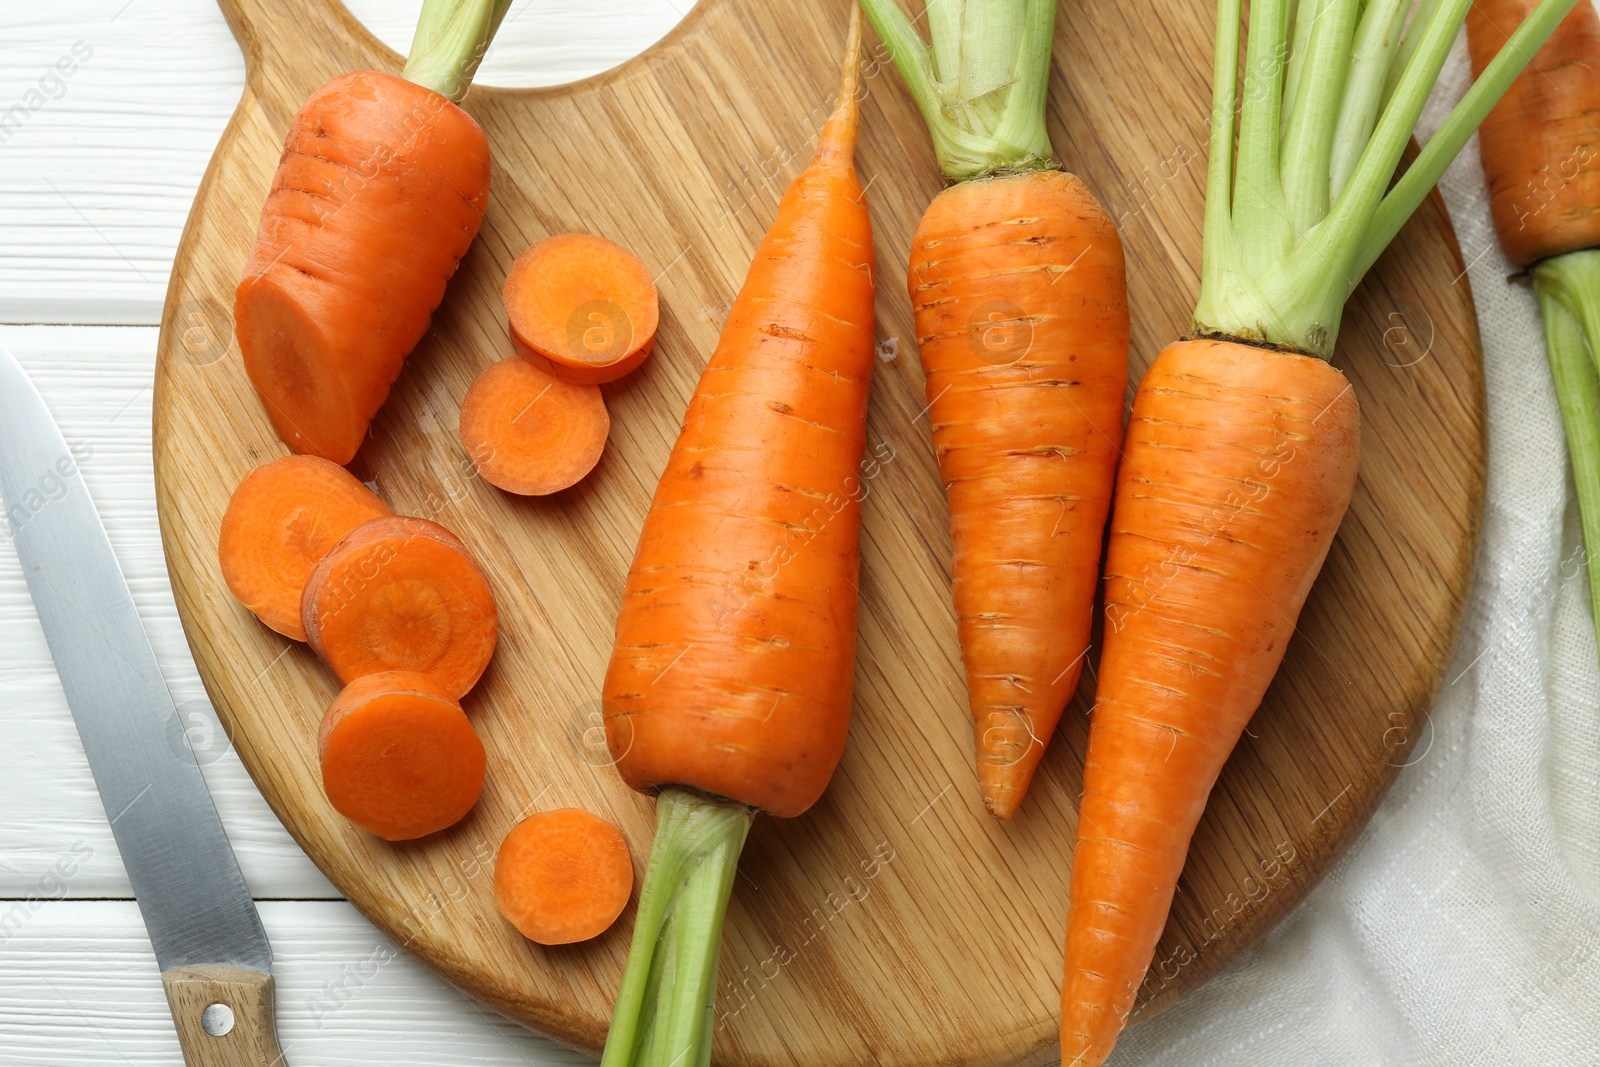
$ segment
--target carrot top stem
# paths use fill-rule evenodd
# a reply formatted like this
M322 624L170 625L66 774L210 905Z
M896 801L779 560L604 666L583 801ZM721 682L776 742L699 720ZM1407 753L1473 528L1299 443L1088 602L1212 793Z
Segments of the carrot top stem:
M1334 348L1344 303L1483 118L1576 1L1544 0L1516 31L1393 188L1389 184L1472 2L1467 0L1256 0L1251 6L1243 88L1234 148L1241 0L1219 0L1201 292L1193 320L1192 333L1273 345L1328 359Z
M510 5L511 0L425 0L402 77L432 90L458 104L466 95L477 69Z
M754 808L682 789L668 788L659 793L657 827L636 914L633 937L600 1067L702 1067L709 1063L721 932L739 856L756 812Z
M1600 250L1581 250L1544 260L1531 269L1544 321L1548 358L1566 432L1577 495L1594 620L1600 620L1600 376L1596 376L1600 352Z
M925 0L930 41L926 43L895 0L860 0L860 5L922 113L931 135L942 172L954 182L996 173L1055 168L1056 164L1045 126L1045 110L1054 28L1055 0Z

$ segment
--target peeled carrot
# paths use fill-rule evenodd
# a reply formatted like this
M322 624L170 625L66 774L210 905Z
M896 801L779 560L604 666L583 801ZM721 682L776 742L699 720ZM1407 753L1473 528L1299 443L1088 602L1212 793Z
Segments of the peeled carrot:
M526 938L545 945L567 944L592 939L610 928L627 904L633 884L633 869L626 840L613 824L585 810L568 808L538 813L518 823L504 838L495 856L494 891L497 908Z
M1122 431L1129 329L1123 253L1116 229L1083 181L1058 169L1043 123L1055 4L1027 3L1017 32L1016 0L969 0L961 20L931 18L932 48L924 43L894 0L861 0L923 113L946 177L956 182L933 199L912 240L909 283L934 448L948 500L953 544L952 587L974 733L979 794L990 814L1013 817L1078 680L1088 651L1101 548ZM961 68L959 83L940 63ZM1002 110L1013 125L995 125Z
M822 131L814 160L788 187L701 378L647 515L626 585L602 699L608 742L624 780L639 791L659 792L658 826L638 910L634 936L603 1059L605 1067L710 1062L710 1016L721 927L738 855L756 810L792 818L820 797L843 751L849 720L856 634L862 453L873 356L874 256L867 206L854 169L859 16L853 17L837 105ZM676 977L658 982L652 969L664 966Z
M486 765L485 750L458 703L430 676L408 671L387 671L364 676L348 684L329 708L319 730L319 753L324 790L334 808L361 828L391 841L409 840L442 830L463 818L480 796Z
M301 617L302 593L316 563L354 528L371 519L391 514L389 508L370 490L342 467L313 456L286 456L263 465L246 476L233 493L222 519L218 553L223 578L233 596L270 628L296 641L307 640Z
M420 518L390 517L372 520L357 528L319 562L306 585L303 602L303 622L311 647L345 683L376 672L403 670L426 674L450 697L457 700L472 688L492 658L498 635L496 602L483 575L463 543L441 525Z
M1274 676L1355 488L1361 421L1354 391L1331 359L1346 299L1572 0L1543 4L1467 94L1397 181L1394 173L1472 0L1444 0L1421 7L1406 26L1407 0L1333 0L1308 24L1291 18L1287 0L1253 0L1246 53L1240 63L1241 0L1219 3L1201 288L1190 336L1159 353L1136 392L1117 479L1106 562L1105 626L1072 865L1060 1034L1063 1067L1097 1067L1106 1060L1133 1007L1163 928L1191 839L1221 769Z
M1591 2L1576 5L1484 121L1480 133L1480 156L1488 186L1496 230L1507 257L1519 265L1569 252L1600 247L1600 16ZM1467 15L1468 42L1475 76L1479 75L1536 5L1535 0L1477 0Z
M533 244L518 257L509 272L502 291L512 336L520 351L544 358L556 375L578 383L599 384L618 378L638 367L651 352L659 319L658 294L648 270L629 252L605 238L580 232L550 236Z
M408 354L426 332L447 284L477 233L487 204L491 164L486 137L476 121L457 105L510 0L427 0L404 77L367 70L338 76L312 95L293 120L262 212L255 246L236 290L235 327L246 369L274 427L291 449L345 464L353 458Z
M506 491L523 495L547 495L574 486L595 467L604 449L610 429L610 418L598 386L575 383L552 374L549 362L531 353L527 358L511 357L489 366L473 381L463 402L459 427L461 439L478 472L490 483Z

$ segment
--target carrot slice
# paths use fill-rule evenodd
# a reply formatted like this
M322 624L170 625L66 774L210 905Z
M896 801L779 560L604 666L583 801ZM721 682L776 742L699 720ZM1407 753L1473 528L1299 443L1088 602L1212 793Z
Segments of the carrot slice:
M479 473L492 484L508 492L524 495L547 495L571 487L588 474L598 462L609 434L610 418L597 386L577 384L552 375L549 362L536 358L509 358L485 368L469 388L460 415L460 436Z
M305 589L302 619L310 645L344 683L379 671L406 670L428 674L452 699L458 699L474 686L493 654L499 629L495 600L482 573L461 541L441 525L419 518L389 517L372 520L355 529L317 564Z
M234 491L222 520L218 550L223 579L233 596L270 628L295 641L307 640L301 617L302 592L317 562L358 525L392 512L375 494L342 467L316 456L290 455L265 464L248 474Z
M498 909L525 937L544 945L566 944L591 939L608 929L625 908L633 886L633 869L626 841L615 825L582 809L568 808L538 813L522 821L509 832L497 852L494 871L494 892Z
M578 383L599 384L618 378L638 367L651 351L659 319L658 293L649 272L637 258L608 239L588 234L571 233L551 236L533 244L515 260L502 290L512 336L520 351L545 357L557 375Z
M327 711L319 732L319 753L325 793L334 808L361 828L391 841L410 840L441 830L459 821L474 806L480 794L486 767L485 749L459 705L431 676L409 671L389 671L364 676L347 685Z

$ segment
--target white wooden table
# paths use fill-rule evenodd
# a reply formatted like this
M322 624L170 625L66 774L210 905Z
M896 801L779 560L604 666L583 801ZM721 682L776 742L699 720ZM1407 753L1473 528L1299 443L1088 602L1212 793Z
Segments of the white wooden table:
M198 181L243 86L243 59L213 0L8 0L0 6L0 337L31 373L69 441L84 445L82 469L124 570L275 950L280 1032L291 1064L470 1065L585 1063L470 1000L403 953L346 903L286 834L227 745L188 654L165 572L155 510L150 448L152 375L160 310L174 253ZM152 953L12 548L0 543L0 1066L181 1065ZM516 0L478 80L501 85L553 84L596 73L645 48L686 14L693 0ZM350 0L350 7L392 47L405 51L420 0Z

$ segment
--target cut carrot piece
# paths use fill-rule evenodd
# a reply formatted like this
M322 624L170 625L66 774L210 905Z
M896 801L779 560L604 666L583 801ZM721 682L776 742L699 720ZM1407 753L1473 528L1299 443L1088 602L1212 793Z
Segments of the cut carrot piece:
M551 374L547 360L513 357L487 367L469 387L460 416L460 436L479 473L492 484L508 492L524 495L547 495L574 486L593 469L603 451L610 429L609 415L597 386L571 383Z
M409 671L389 671L364 676L346 686L326 712L319 734L319 753L325 793L334 808L361 828L389 840L410 840L441 830L461 820L479 798L486 767L485 750L458 703L431 676Z
M516 258L502 290L513 339L523 353L545 357L557 375L578 383L597 384L617 379L639 366L651 351L659 319L658 293L649 273L636 257L606 238L580 233L554 235L537 242Z
M568 808L534 814L510 830L496 854L493 888L498 909L525 937L546 945L568 944L596 937L610 927L627 904L633 884L633 869L626 841L615 825L582 809Z
M310 645L344 683L380 671L403 670L428 674L452 699L459 699L476 683L494 652L498 628L496 604L484 576L460 540L440 525L420 518L391 517L372 520L354 530L317 565L305 589L302 618Z
M338 76L312 95L294 118L261 216L256 243L235 294L235 327L246 371L275 429L290 449L350 463L410 352L426 333L447 285L478 231L488 200L491 167L487 136L468 113L432 89L386 73L359 71Z
M223 578L231 593L268 627L296 641L307 640L301 616L302 593L316 563L356 527L372 519L390 515L390 510L375 494L342 467L316 456L292 455L269 462L248 474L234 491L222 520L218 551Z

